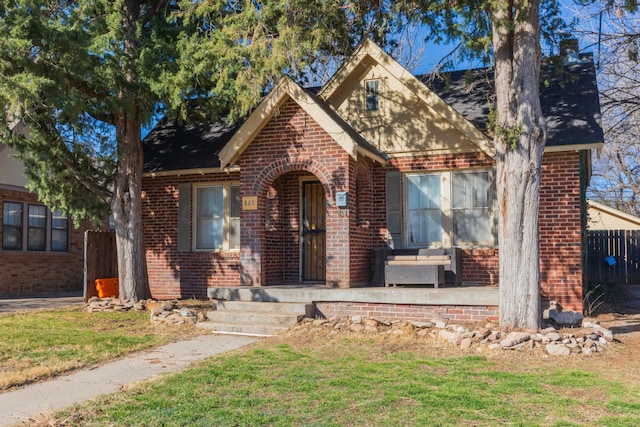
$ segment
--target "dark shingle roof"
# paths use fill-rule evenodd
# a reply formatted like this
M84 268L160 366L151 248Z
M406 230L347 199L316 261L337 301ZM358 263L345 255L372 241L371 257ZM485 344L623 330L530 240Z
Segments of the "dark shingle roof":
M547 121L548 135L547 146L583 145L603 142L603 133L600 115L600 108L595 70L592 54L583 54L578 62L566 64L563 70L558 70L551 66L545 67L541 75L540 95L542 112ZM487 133L489 108L492 102L494 87L494 69L476 69L444 73L435 79L428 76L418 76L419 79L464 117L485 133Z
M547 121L548 131L547 146L583 145L603 142L603 134L600 116L600 109L594 64L591 55L581 55L581 61L565 66L563 71L559 72L550 67L543 70L540 91L542 110ZM218 155L242 123L231 125L224 119L210 125L179 125L174 122L163 120L145 137L143 143L145 172L156 172L221 167ZM417 77L453 108L482 131L487 133L487 120L493 93L493 69L478 69L445 73L433 79L428 76ZM351 137L362 147L377 153L376 149L361 136L357 130L353 130ZM326 111L330 112L333 117L341 120L329 106L315 95L314 88L306 89Z
M161 172L175 170L211 168L217 168L221 166L218 154L235 133L241 124L229 125L225 118L218 122L210 125L180 125L171 121L163 120L157 125L152 130L143 140L144 166L144 172Z

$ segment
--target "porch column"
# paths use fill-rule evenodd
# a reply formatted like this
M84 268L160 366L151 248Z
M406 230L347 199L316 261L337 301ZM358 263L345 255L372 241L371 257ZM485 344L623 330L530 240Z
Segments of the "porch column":
M327 229L326 234L327 241L326 248L326 283L328 287L346 288L350 288L350 247L349 210L342 210L336 207L334 197L330 196L327 200L326 225Z
M264 205L264 201L261 199L262 205L258 204L258 210L241 210L240 215L241 230L240 245L240 257L239 261L240 267L240 284L243 286L262 286L264 282L264 273L262 270L262 259L261 261L262 250L263 228L261 225L261 215L263 215Z

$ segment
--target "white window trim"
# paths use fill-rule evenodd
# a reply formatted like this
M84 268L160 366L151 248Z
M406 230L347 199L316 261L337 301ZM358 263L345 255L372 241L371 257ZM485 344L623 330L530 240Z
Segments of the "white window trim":
M442 211L442 225L443 229L442 242L427 247L432 248L451 248L453 243L453 210L452 206L453 202L451 193L452 189L452 177L454 173L488 172L489 176L490 195L489 196L489 233L491 237L489 241L469 242L456 242L456 247L467 248L491 248L496 247L495 224L494 209L495 211L495 197L494 184L495 174L491 168L471 168L469 169L437 170L431 170L411 171L403 174L402 184L403 188L403 237L404 247L409 248L413 248L424 247L424 245L410 243L409 238L407 212L408 192L407 179L409 176L424 175L440 175L441 181Z
M383 82L382 78L371 77L363 80L363 112L368 115L372 115L381 114L382 109L383 107L382 102ZM367 82L377 81L377 109L373 110L367 110Z
M18 204L22 205L22 249L4 249L0 242L0 251L17 254L22 253L42 254L49 253L65 254L70 253L71 241L71 225L67 215L67 249L64 251L58 251L52 250L53 239L52 234L53 229L52 222L53 218L52 211L47 207L41 203L24 201L18 201L7 199L0 201L0 208L4 211L4 202ZM29 205L37 206L41 206L45 207L46 216L45 229L45 250L28 250L29 212Z
M240 187L240 181L230 181L228 182L217 182L197 183L192 185L192 237L191 247L193 252L212 252L216 253L225 252L239 252L241 248L230 248L230 225L231 203L231 187ZM221 249L197 248L198 200L198 189L203 188L208 188L213 187L222 188L223 192L223 243Z

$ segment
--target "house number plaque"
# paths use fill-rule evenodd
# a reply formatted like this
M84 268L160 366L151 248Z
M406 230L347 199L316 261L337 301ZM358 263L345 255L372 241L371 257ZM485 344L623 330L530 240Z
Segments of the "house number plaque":
M245 211L253 210L257 210L258 203L257 202L257 196L246 196L242 197L242 210L247 210Z

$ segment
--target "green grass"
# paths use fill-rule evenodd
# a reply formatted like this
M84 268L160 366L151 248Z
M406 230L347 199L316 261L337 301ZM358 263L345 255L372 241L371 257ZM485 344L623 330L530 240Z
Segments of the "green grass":
M331 337L312 345L302 346L267 340L245 349L210 359L190 369L128 391L104 397L98 401L76 407L56 416L70 425L95 426L112 425L135 426L468 426L565 426L588 425L627 426L640 424L640 387L613 381L597 373L586 370L555 367L552 360L528 366L520 361L507 363L478 356L452 357L434 357L414 351L391 351L373 340L349 340Z
M0 391L16 386L50 377L71 370L114 359L122 355L168 342L180 337L180 330L154 327L150 322L148 313L130 312L113 312L89 313L75 309L53 310L0 315Z

